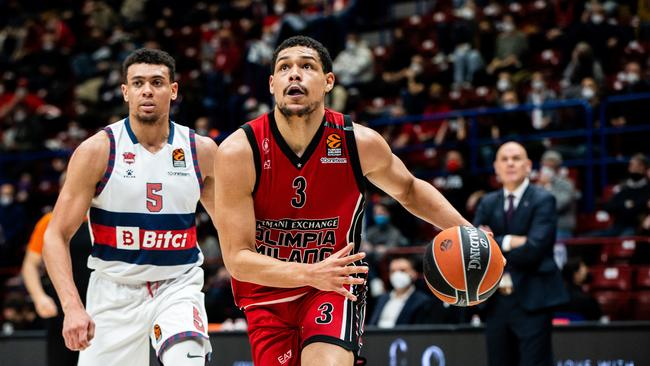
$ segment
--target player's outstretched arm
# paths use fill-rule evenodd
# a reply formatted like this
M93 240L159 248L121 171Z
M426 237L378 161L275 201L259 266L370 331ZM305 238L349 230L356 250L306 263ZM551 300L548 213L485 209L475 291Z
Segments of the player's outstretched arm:
M214 219L218 232L225 266L235 279L267 286L286 288L310 286L327 291L336 291L353 300L357 299L342 286L349 284L362 284L364 280L360 278L353 278L352 274L368 272L366 266L348 266L364 257L363 253L348 255L353 246L350 245L321 262L313 264L285 262L257 253L255 249L255 218L253 192L256 178L252 150L243 131L238 130L226 139L219 148L215 160L215 214Z
M385 140L376 132L369 128L356 124L354 126L356 140L363 173L372 183L394 198L412 214L442 229L457 225L471 225L447 200L437 189L430 184L420 179L415 178L408 170L400 159L393 154Z
M66 346L72 350L81 350L87 348L94 335L94 323L85 310L73 280L69 244L71 238L82 223L95 192L96 184L100 181L106 170L109 152L109 141L105 132L101 131L82 143L73 154L68 166L66 180L57 200L50 223L44 237L43 256L49 276L54 284L65 314L63 329L63 334Z

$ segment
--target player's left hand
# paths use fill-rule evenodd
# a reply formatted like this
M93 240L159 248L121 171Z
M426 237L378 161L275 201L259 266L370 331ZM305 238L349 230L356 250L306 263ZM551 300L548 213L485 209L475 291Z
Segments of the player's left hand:
M357 274L365 274L369 271L367 266L357 266L352 264L359 261L365 257L365 253L357 253L349 256L354 244L349 244L344 248L333 254L325 260L310 265L310 270L307 277L310 286L325 291L333 291L338 293L352 301L356 301L357 297L344 286L349 285L363 285L365 282L365 278L356 277Z

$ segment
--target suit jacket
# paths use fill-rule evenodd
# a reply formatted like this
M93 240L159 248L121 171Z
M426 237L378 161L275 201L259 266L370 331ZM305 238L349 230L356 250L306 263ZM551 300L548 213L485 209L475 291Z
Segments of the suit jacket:
M513 281L513 292L511 296L515 296L524 309L532 311L550 308L568 301L568 296L560 272L553 259L553 247L555 242L557 219L555 198L543 188L529 184L512 216L510 223L506 227L504 208L504 197L503 190L492 192L484 196L477 208L474 222L474 226L487 225L492 229L496 242L501 244L506 234L526 236L527 240L525 244L504 254L507 260L505 271L509 272Z
M431 323L431 312L433 307L432 304L434 300L425 294L417 290L416 290L409 296L396 321L396 325L405 324L418 324ZM385 306L390 299L390 293L386 293L377 300L377 303L370 319L369 325L377 325L379 321L382 312Z

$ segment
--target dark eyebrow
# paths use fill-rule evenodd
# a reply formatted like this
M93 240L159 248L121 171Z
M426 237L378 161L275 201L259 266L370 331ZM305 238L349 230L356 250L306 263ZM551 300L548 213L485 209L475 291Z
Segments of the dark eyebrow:
M302 55L304 56L298 56L302 59L307 59L311 60L315 62L317 62L316 58L312 56L306 55ZM283 56L279 58L278 58L276 62L276 63L284 60L289 59L289 56Z

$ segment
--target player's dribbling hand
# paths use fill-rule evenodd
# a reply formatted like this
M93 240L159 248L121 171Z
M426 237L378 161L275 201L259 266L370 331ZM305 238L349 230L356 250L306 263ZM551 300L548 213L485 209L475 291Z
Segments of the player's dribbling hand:
M323 291L333 291L338 293L350 300L354 301L358 298L343 286L348 285L363 285L365 282L365 278L354 277L357 274L365 274L369 271L367 266L356 266L351 264L359 261L365 257L365 253L357 253L349 256L354 244L350 244L343 248L326 259L320 262L312 264L308 277L309 285Z
M70 310L66 312L64 320L62 333L64 338L66 347L74 351L80 351L85 349L90 346L90 341L94 338L95 324L83 307L78 309Z

